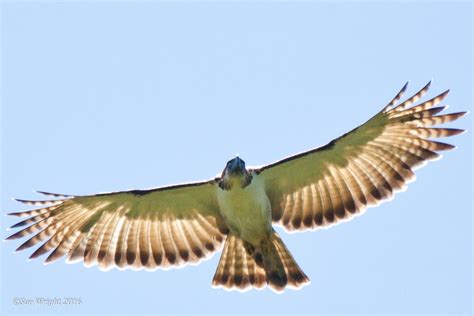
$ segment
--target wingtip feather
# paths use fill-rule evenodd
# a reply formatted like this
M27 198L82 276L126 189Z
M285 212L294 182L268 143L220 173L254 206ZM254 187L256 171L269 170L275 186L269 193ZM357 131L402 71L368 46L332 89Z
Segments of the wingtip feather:
M459 112L452 113L450 114L456 116L456 119L461 118L469 114L469 111L463 111Z
M4 214L6 216L11 216L20 217L21 212L12 212Z
M428 83L420 90L429 89L433 81L433 79L429 80Z
M5 238L4 241L8 241L18 239L22 237L19 233L18 231L17 233L15 233Z
M401 89L400 92L403 92L401 93L405 92L409 84L409 80L408 79Z
M40 190L34 190L35 193L37 193L48 196L57 197L61 197L65 198L74 197L71 195L63 194L48 192Z

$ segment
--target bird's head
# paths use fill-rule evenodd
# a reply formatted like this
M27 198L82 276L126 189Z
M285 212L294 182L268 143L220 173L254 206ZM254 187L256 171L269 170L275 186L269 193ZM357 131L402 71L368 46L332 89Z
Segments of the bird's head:
M226 166L222 173L221 180L224 187L229 188L233 187L234 183L238 183L241 187L247 184L250 176L248 171L245 166L245 162L237 156L231 160L227 162Z
M246 171L245 162L237 156L231 160L227 162L226 166L223 172L223 177L241 177L245 175Z

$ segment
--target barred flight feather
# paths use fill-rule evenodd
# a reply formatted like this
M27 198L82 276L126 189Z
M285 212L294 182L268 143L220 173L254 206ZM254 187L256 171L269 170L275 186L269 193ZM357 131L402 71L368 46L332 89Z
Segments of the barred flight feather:
M406 91L406 84L384 109L364 124L341 137L320 148L288 158L264 167L259 170L269 190L274 222L281 224L288 231L298 231L330 227L336 223L350 219L359 214L367 207L374 206L393 197L394 193L405 190L407 183L415 178L414 169L440 157L438 152L454 149L454 145L431 140L429 138L448 137L461 134L464 130L449 128L431 128L429 127L453 121L463 116L465 112L438 115L446 106L434 107L445 99L449 90L419 104L415 104L428 92L430 82L420 90L405 100L397 104ZM312 194L308 194L310 188Z
M214 186L212 181L195 184L180 186L173 190L153 189L138 195L134 191L84 196L74 196L38 191L43 194L59 198L61 200L34 201L19 199L17 201L31 205L43 205L39 209L9 214L10 216L27 217L10 228L26 227L7 237L8 240L33 235L17 248L17 252L44 242L29 258L33 259L50 252L44 263L53 262L65 256L68 262L84 261L85 266L99 265L100 269L107 270L115 266L119 268L148 269L164 268L198 262L208 257L221 246L226 231L213 194ZM173 208L165 206L170 200Z

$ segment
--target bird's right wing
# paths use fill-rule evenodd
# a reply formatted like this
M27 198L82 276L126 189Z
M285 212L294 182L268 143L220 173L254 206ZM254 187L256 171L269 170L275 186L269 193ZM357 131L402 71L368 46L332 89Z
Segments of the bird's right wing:
M464 130L448 128L432 128L431 126L453 121L464 115L464 112L436 116L445 107L433 107L444 99L448 91L412 107L428 90L429 83L424 88L403 102L396 104L404 93L406 84L401 90L383 110L357 128L323 146L282 160L257 170L258 176L263 179L272 207L272 214L274 222L282 224L287 231L313 229L329 226L343 220L351 219L365 208L391 197L395 191L403 188L406 182L414 177L412 169L438 157L437 151L452 149L454 146L428 139L459 134Z
M218 209L214 180L173 186L147 190L136 190L84 196L62 196L62 200L38 201L18 200L29 205L44 205L39 209L9 214L16 216L29 218L11 226L15 228L29 225L6 239L15 239L34 234L16 250L22 250L44 242L29 258L35 258L52 250L45 262L53 262L66 254L69 261L83 260L87 266L98 264L103 270L115 266L122 268L147 268L166 267L199 261L219 248L227 230Z

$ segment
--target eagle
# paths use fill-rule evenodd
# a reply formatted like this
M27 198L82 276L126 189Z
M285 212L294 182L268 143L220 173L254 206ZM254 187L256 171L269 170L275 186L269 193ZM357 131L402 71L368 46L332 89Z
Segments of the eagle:
M38 201L16 199L24 204L40 206L30 210L7 214L26 218L9 228L22 228L5 239L11 240L29 236L16 250L20 251L42 243L31 255L30 260L48 253L45 263L51 263L65 256L68 262L83 261L86 266L96 265L103 270L113 268L150 269L175 267L191 263L198 263L224 247L212 282L212 286L227 289L245 290L268 287L277 292L290 288L297 289L309 283L309 279L298 265L272 225L281 225L287 232L308 231L326 228L351 219L363 213L366 208L392 198L395 193L404 189L409 181L414 179L414 169L441 156L438 152L453 149L453 145L431 140L440 137L447 137L463 133L462 129L433 127L458 119L468 112L461 112L438 115L445 107L437 105L448 95L449 89L426 101L420 101L430 87L430 82L413 95L401 101L407 87L408 82L385 107L362 125L318 148L297 154L262 167L249 168L239 156L227 162L221 174L211 180L147 189L85 195L66 195L37 191L51 198Z

